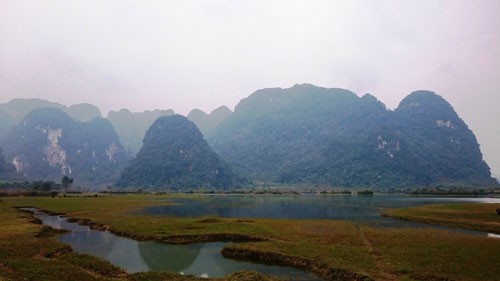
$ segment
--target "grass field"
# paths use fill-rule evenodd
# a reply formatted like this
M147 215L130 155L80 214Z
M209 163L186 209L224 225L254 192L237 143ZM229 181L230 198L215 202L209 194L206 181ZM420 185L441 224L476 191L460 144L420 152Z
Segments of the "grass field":
M500 235L500 217L495 211L500 208L500 204L463 203L456 203L454 204L443 204L429 205L418 207L395 209L390 209L384 210L384 214L391 217L433 224L456 227L495 233Z
M138 238L185 242L214 240L229 234L236 234L242 237L259 237L266 241L237 243L223 250L229 257L244 259L254 259L305 268L329 277L333 280L350 280L367 276L376 280L494 280L500 276L500 240L430 229L397 228L393 229L372 227L344 221L320 220L292 220L220 218L212 217L190 218L179 218L141 214L136 211L146 206L166 204L164 200L172 195L157 196L151 195L117 195L97 198L51 198L29 197L0 198L0 279L11 280L54 280L54 276L59 280L184 280L191 278L169 273L144 273L129 275L108 263L88 256L72 253L52 235L38 235L44 226L32 223L30 215L12 208L16 206L32 206L47 211L64 213L73 218L86 219L120 234ZM480 205L463 208L468 212L476 209L475 222L487 223L490 217L481 215L486 210ZM246 272L227 277L223 280L264 280L262 276Z

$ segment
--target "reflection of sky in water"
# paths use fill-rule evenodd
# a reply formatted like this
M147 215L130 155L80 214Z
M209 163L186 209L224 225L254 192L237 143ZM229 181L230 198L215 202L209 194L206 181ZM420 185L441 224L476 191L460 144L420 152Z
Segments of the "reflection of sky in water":
M312 218L319 219L347 219L352 220L358 218L364 218L366 219L378 217L378 212L373 205L373 201L368 198L360 198L353 196L253 196L208 196L200 200L180 199L174 200L179 205L171 206L157 206L148 208L147 212L151 214L163 214L184 217L194 217L206 215L215 215L221 217L256 218L285 218L308 219Z
M416 197L399 194L377 194L373 196L339 195L311 195L303 194L301 195L209 195L194 199L174 199L175 205L147 207L144 211L149 214L183 217L196 217L210 215L221 217L238 218L275 218L298 219L330 219L356 221L379 227L424 227L442 229L462 233L485 236L485 233L476 231L400 220L379 216L382 208L395 208L419 206L427 204L466 202L493 203L500 203L500 198L458 198Z
M156 206L145 209L148 214L179 216L177 217L195 217L207 215L213 215L221 217L248 218L281 218L304 219L336 219L356 221L376 220L380 218L379 213L381 208L394 208L416 206L432 203L449 202L495 202L500 203L500 199L488 198L431 198L413 197L405 195L377 195L373 196L337 195L213 195L205 196L200 199L176 199L172 201L179 204L168 206Z
M204 275L210 277L220 277L225 275L230 272L234 272L242 270L248 270L260 272L290 280L290 276L293 276L293 280L309 280L316 279L311 274L292 268L287 268L279 266L275 266L252 263L242 262L224 258L220 253L221 250L225 243L217 242L219 243L205 243L200 250L199 254L189 266L181 271L188 274L192 274L196 276L200 276ZM208 272L207 269L211 269Z
M101 231L91 230L89 227L67 222L66 219L59 216L39 215L43 223L57 229L66 229L73 232L60 236L60 241L70 245L75 252L88 254L99 257L127 270L127 272L134 272L147 271L149 268L140 255L139 251L138 242L134 240L117 236L107 231Z
M172 245L150 241L139 241L117 236L107 231L92 230L86 226L81 226L75 223L68 223L65 218L38 213L37 217L46 225L59 229L66 229L73 232L61 236L60 241L69 244L75 252L89 254L106 260L124 269L130 273L152 270L180 272L197 276L220 277L241 270L251 270L274 276L281 277L286 280L319 280L309 273L288 267L274 266L235 261L223 257L220 252L225 243L200 243L184 245Z

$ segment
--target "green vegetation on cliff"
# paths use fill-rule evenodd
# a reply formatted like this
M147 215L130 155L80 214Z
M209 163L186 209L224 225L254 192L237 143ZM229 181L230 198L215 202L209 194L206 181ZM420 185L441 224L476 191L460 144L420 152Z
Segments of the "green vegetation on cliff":
M128 155L124 151L112 126L108 121L102 118L95 118L89 122L83 123L75 121L60 109L52 108L40 108L30 112L22 122L12 128L3 143L7 162L14 165L18 173L28 180L49 180L58 181L65 175L75 178L75 184L81 185L108 184L113 182L128 159Z
M350 91L341 89L329 89L303 84L287 89L280 88L259 90L238 104L233 114L221 122L208 139L214 150L236 168L242 175L255 180L289 184L304 183L351 187L389 187L443 185L480 186L497 184L490 176L489 168L483 160L478 144L472 132L443 98L430 91L417 91L406 97L395 111L387 110L383 104L369 94L359 97Z
M125 168L117 185L125 187L152 188L194 188L198 187L217 188L229 188L236 184L236 179L228 165L221 161L216 153L209 147L196 125L185 117L178 115L166 116L158 118L148 130L141 149L134 160Z

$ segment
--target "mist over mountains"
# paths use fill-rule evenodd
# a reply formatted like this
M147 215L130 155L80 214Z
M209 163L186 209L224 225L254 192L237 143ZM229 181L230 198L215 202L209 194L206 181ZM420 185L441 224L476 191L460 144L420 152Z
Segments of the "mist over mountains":
M72 118L78 121L89 121L96 117L102 117L100 110L96 106L86 103L73 105L68 107L57 103L39 99L15 99L5 104L0 104L0 140L6 137L9 130L14 126L23 120L23 119L28 113L37 108L50 107L59 109L67 113Z
M132 153L137 153L140 149L142 145L142 141L147 130L155 120L162 116L170 116L176 113L172 110L161 110L145 111L141 113L133 113L126 109L120 109L122 110L109 112L108 117L107 117L114 127L123 145Z
M63 175L72 175L80 184L115 184L122 173L121 186L162 183L162 187L213 186L228 186L228 182L234 182L233 172L253 183L303 184L321 186L360 187L401 187L445 185L454 186L485 186L497 183L490 175L489 166L484 162L475 136L446 100L430 91L417 91L404 98L395 110L387 110L385 105L369 94L359 97L348 90L323 88L308 84L300 84L287 89L275 88L259 90L241 101L233 112L223 105L209 114L194 108L186 118L177 116L172 109L133 113L126 109L110 112L104 120L98 108L87 103L68 107L43 100L16 100L0 105L0 142L5 161L0 158L0 178L3 170L14 167L24 178L32 180L47 179L59 179ZM195 150L205 152L193 154L186 163L172 146L194 144ZM207 176L216 170L224 171L227 176L224 183L207 180ZM151 163L156 163L161 172L157 172L158 181L140 181L136 179L151 179ZM151 127L158 120L171 120L175 125ZM124 176L134 170L135 176L128 179L125 185ZM213 163L205 165L195 171L194 167L200 163ZM175 128L192 128L184 132ZM197 125L189 126L190 121Z

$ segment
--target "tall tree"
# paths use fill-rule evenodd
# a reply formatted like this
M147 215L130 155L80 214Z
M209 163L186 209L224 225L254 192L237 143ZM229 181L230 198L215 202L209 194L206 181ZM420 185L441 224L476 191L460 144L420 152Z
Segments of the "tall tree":
M72 185L73 181L73 178L69 178L68 176L64 176L61 181L62 186L63 185L65 193L66 191L67 193L68 188Z

